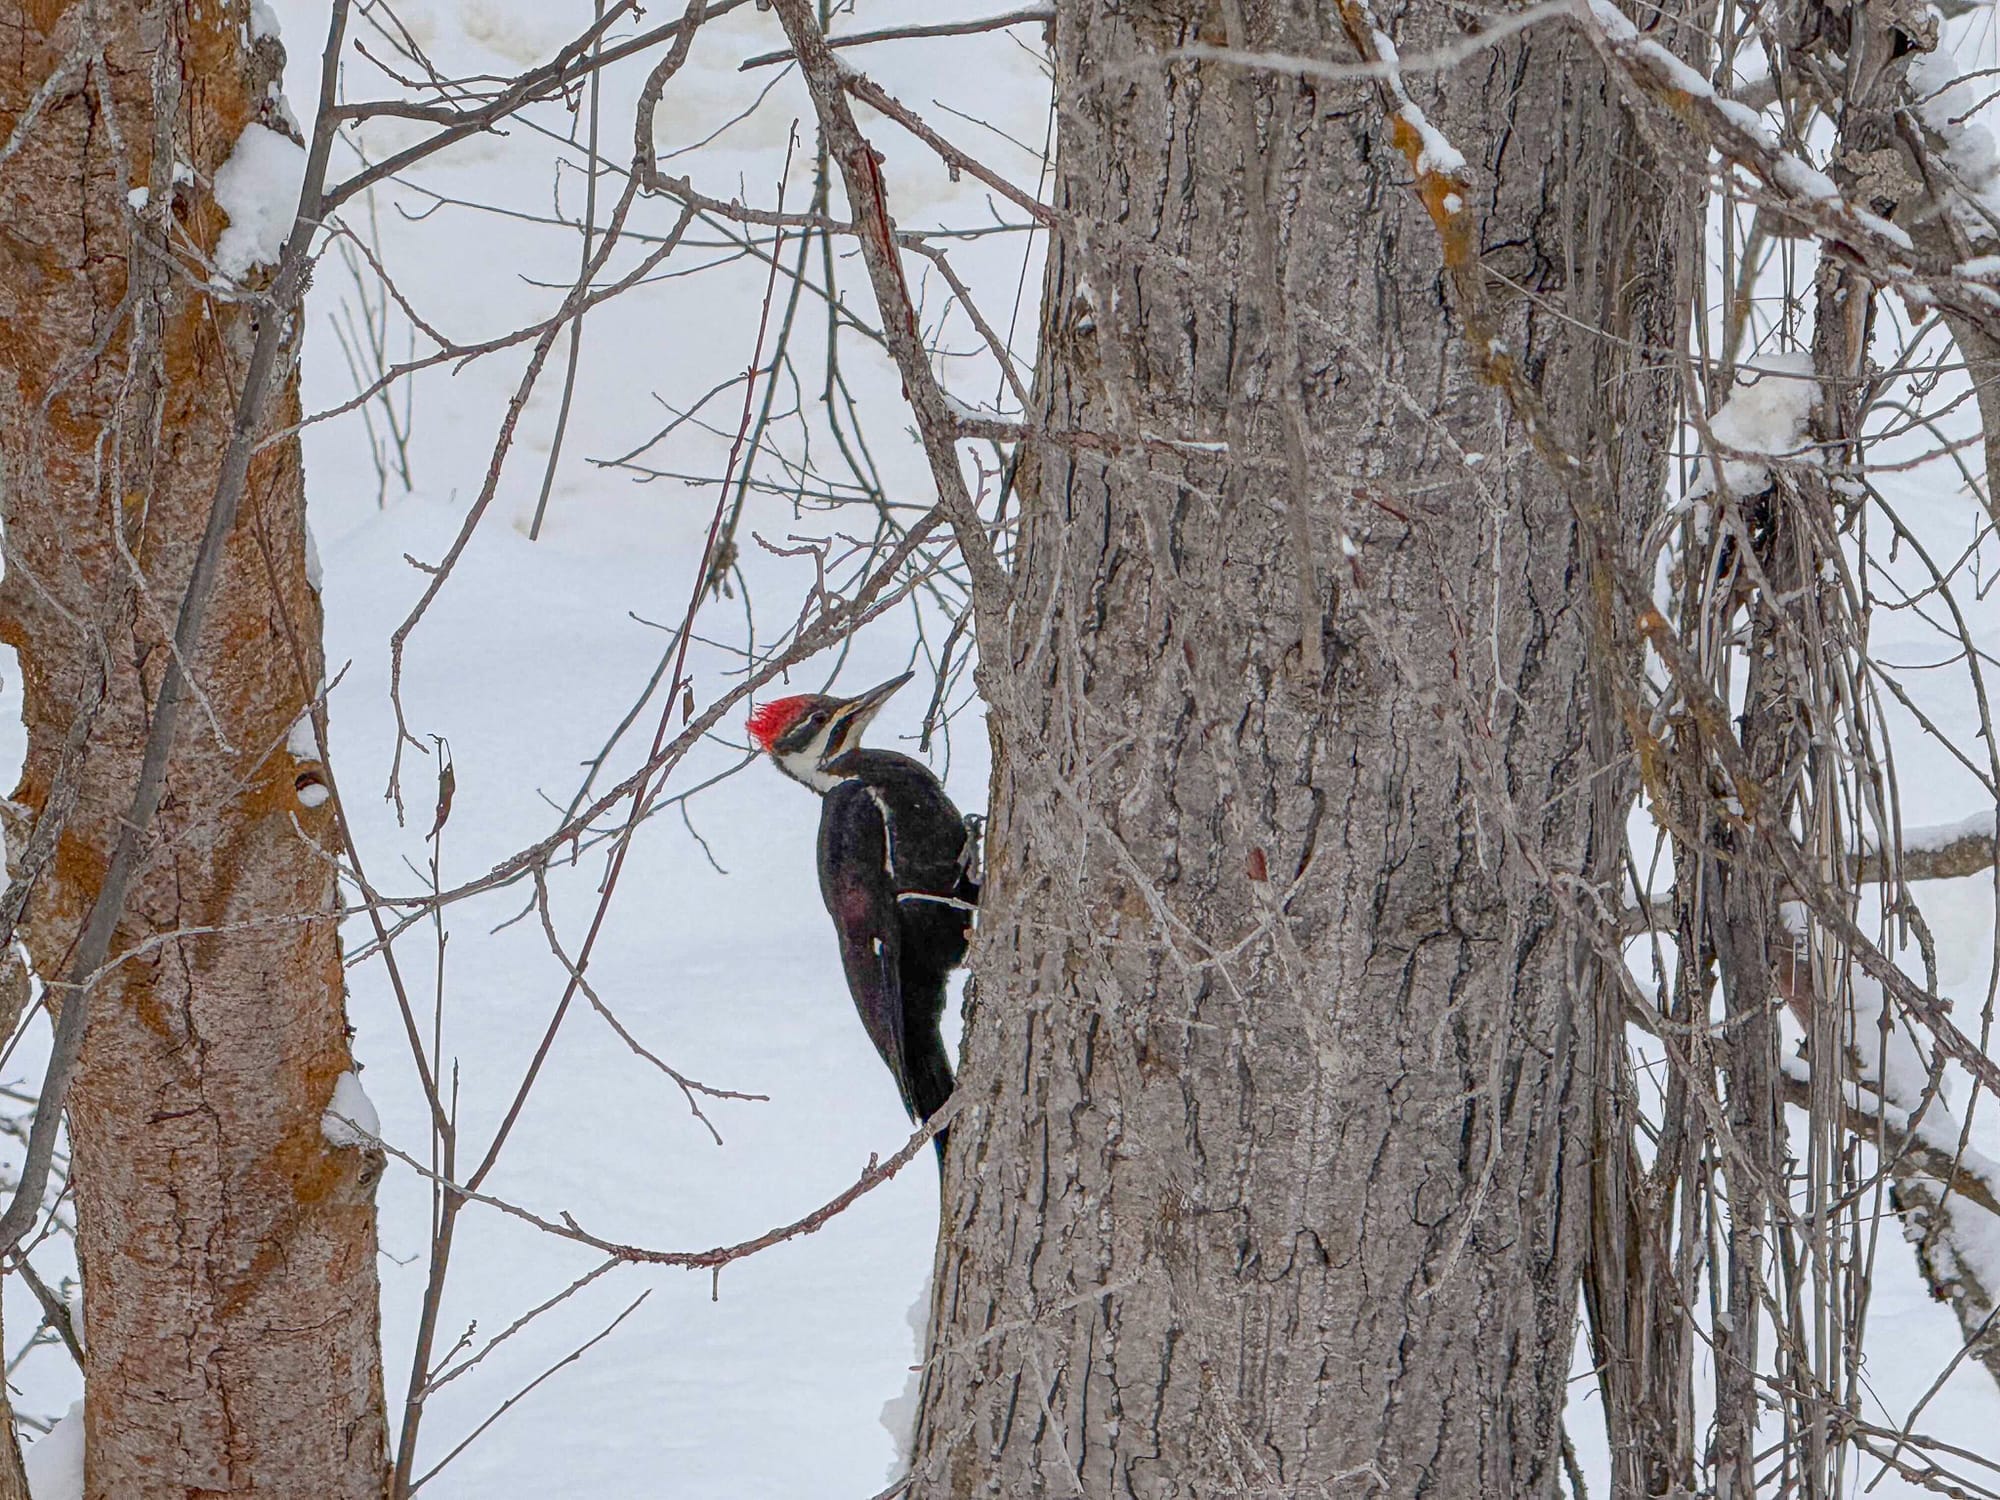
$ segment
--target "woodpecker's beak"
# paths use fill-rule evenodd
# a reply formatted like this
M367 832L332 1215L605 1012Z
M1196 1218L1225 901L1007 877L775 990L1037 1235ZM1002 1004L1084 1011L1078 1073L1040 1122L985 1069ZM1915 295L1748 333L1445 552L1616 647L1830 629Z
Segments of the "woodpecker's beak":
M907 672L874 687L840 705L834 712L834 732L829 739L830 753L837 753L851 744L893 694L913 677L913 673Z

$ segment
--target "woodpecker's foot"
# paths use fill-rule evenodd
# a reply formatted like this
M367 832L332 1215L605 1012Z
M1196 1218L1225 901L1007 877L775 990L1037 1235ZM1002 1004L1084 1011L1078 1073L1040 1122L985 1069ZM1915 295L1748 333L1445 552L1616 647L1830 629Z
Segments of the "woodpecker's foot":
M965 814L963 820L966 830L966 841L960 856L960 867L965 879L976 886L980 883L982 876L982 844L988 820L984 814Z

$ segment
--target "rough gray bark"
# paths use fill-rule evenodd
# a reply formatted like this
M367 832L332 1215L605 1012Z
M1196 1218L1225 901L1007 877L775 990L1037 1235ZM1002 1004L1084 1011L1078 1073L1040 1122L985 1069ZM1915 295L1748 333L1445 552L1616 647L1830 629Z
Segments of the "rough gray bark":
M287 738L323 679L318 599L306 582L303 481L295 442L259 454L225 551L155 820L100 984L69 1108L79 1256L87 1291L87 1494L93 1500L239 1495L379 1496L385 1473L372 1188L377 1162L325 1143L319 1118L351 1057L345 1033L329 806L301 802L315 756L297 756ZM272 42L248 49L248 5L95 0L5 8L9 45L0 61L0 201L0 438L8 570L0 592L0 634L20 651L29 746L18 799L37 815L73 798L20 930L43 975L61 975L132 797L176 610L206 525L254 337L256 303L212 295L190 247L212 248L225 221L209 185L249 122L284 128L267 90L282 62ZM80 770L63 746L81 712L95 712ZM275 425L297 421L295 379L270 406Z
M996 680L993 823L912 1490L914 1496L1533 1495L1554 1492L1586 1223L1598 1038L1593 957L1552 896L1609 887L1630 792L1590 656L1605 613L1574 503L1465 342L1433 217L1411 180L1415 148L1372 82L1317 80L1161 55L1197 41L1345 61L1355 56L1334 6L1060 3L1054 30L1061 139L1040 368L1048 438L1025 461L1018 563ZM1470 239L1506 345L1557 430L1538 434L1579 456L1621 544L1654 514L1666 447L1686 205L1578 41L1554 21L1406 86L1469 161ZM1448 7L1416 4L1381 20L1406 59L1464 38ZM1226 456L1161 440L1229 444Z

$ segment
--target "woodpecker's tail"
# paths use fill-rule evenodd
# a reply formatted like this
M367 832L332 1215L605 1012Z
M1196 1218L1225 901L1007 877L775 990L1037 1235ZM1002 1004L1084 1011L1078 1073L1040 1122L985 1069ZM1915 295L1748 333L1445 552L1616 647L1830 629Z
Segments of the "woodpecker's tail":
M927 1120L949 1100L954 1088L952 1071L939 1028L934 1020L930 1025L920 1027L915 1034L905 1033L906 1053L905 1062L910 1085L911 1098L918 1120ZM934 1140L941 1166L944 1159L948 1129L939 1130Z

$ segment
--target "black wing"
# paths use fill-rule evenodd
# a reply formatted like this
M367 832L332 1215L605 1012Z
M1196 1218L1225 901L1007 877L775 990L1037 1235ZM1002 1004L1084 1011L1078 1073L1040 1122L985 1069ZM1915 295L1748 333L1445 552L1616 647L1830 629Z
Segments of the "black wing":
M907 1071L900 969L900 927L884 812L869 788L852 780L837 786L825 794L820 833L820 866L823 897L837 931L847 983L865 1030L894 1078L906 1108L914 1114L915 1106Z

